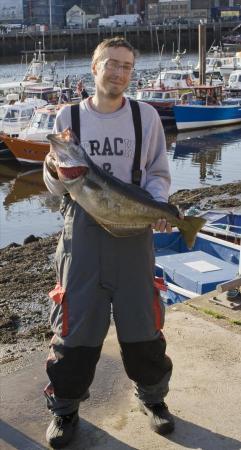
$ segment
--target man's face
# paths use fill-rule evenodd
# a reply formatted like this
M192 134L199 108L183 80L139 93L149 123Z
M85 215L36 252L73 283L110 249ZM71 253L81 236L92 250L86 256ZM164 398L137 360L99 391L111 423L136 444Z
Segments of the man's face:
M111 47L103 50L103 51L97 63L92 66L92 72L95 78L96 91L112 99L116 98L121 97L126 88L127 88L131 78L133 69L134 61L134 57L133 53L124 47Z

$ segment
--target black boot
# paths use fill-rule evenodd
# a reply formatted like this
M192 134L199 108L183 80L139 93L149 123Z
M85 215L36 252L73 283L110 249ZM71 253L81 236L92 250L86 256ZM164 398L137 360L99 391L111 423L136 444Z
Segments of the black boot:
M149 417L150 423L152 430L159 434L164 435L171 433L175 427L174 419L169 411L167 406L164 401L160 403L156 404L150 404L140 401L140 410Z
M55 415L50 423L46 433L46 439L48 443L52 448L56 449L65 447L71 440L73 436L74 431L79 419L78 410L68 415L61 416Z

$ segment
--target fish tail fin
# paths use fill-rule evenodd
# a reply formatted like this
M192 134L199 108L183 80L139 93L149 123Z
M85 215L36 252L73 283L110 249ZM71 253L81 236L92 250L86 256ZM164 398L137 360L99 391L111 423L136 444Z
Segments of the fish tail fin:
M188 248L188 249L192 249L195 243L197 233L199 232L206 222L206 220L202 218L198 217L189 216L185 216L183 220L184 220L186 224L185 229L181 227L180 231L186 244Z

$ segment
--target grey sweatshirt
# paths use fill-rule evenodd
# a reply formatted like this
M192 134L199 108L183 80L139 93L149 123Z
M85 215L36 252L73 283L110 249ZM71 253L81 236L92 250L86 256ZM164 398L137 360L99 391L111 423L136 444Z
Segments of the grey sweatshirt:
M81 144L94 163L123 181L127 183L131 183L131 175L135 150L135 134L130 104L127 98L124 106L114 113L105 114L94 111L91 107L88 98L80 103L80 130ZM170 184L170 175L166 152L166 143L163 128L158 114L152 106L139 101L141 114L142 126L142 132L141 167L142 172L141 187L145 189L158 201L167 201ZM57 133L71 126L71 112L70 107L68 104L58 112L53 132ZM62 195L65 191L62 183L51 176L44 163L44 180L47 187L50 192L56 195Z

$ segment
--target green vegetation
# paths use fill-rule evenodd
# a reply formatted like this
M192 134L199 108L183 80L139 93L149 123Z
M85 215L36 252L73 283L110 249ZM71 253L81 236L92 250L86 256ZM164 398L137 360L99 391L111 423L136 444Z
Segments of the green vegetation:
M227 321L233 325L236 325L241 326L241 320L231 319L223 314L220 313L211 309L199 307L195 305L188 303L187 304L187 305L196 310L203 313L208 315L218 320L223 319Z

